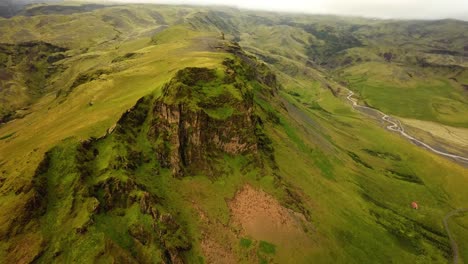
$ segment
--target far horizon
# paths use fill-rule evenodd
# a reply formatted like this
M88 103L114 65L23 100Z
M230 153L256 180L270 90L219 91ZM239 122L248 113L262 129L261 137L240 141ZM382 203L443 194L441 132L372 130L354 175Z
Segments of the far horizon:
M279 1L268 1L262 0L253 2L244 0L237 1L231 0L224 1L216 0L118 0L111 1L107 0L99 0L103 2L138 3L169 4L178 5L183 4L213 6L223 6L251 10L281 12L305 14L318 15L327 15L350 16L381 19L429 20L454 19L468 21L468 2L460 0L433 1L430 4L422 0L411 0L407 1L399 0L369 0L356 2L356 0L327 0L309 1L301 0Z
M304 15L323 15L353 17L369 19L396 20L437 20L454 19L468 22L468 2L465 3L460 0L448 0L444 2L440 0L433 1L430 5L425 4L420 0L398 1L384 0L370 1L372 0L359 1L359 8L357 8L356 0L345 1L341 0L318 0L312 3L304 0L291 0L287 2L281 1L267 1L261 0L254 3L243 0L238 1L230 0L225 1L215 0L105 0L0 0L0 5L15 6L22 6L31 3L85 3L150 4L173 5L181 5L234 8L242 10L286 13Z

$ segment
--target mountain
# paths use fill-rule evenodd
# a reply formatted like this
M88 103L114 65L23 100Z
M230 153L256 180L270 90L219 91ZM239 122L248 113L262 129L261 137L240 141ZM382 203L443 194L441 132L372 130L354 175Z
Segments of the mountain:
M45 3L54 3L63 2L63 0L1 0L0 3L0 17L3 17L7 18L11 17L15 15L20 11L27 5Z
M468 125L467 22L453 20L423 21L374 20L348 17L272 13L220 7L78 3L28 5L11 18L0 18L0 180L0 263L386 263L448 263L454 258L468 262L468 218L466 214L468 179Z

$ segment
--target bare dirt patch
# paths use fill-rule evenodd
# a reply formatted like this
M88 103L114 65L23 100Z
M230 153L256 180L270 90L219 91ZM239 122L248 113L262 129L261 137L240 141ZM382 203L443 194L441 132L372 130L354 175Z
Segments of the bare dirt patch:
M245 185L236 195L229 205L233 224L241 227L243 233L258 240L262 240L269 241L278 245L292 245L291 242L300 242L310 241L305 230L306 221L303 215L295 212L282 206L274 197L260 190L255 189L249 185Z
M208 263L231 264L237 263L237 259L230 249L214 240L206 236L201 243L201 247L205 257L205 262Z
M235 235L232 231L228 229L219 222L215 220L210 219L204 211L193 200L192 205L196 212L198 213L201 224L202 231L201 232L202 237L200 245L205 259L204 258L205 263L209 264L213 263L220 264L231 264L238 263L237 258L234 253L232 247L231 249L230 243L225 243L228 241L235 241L237 240ZM219 241L226 241L223 243Z

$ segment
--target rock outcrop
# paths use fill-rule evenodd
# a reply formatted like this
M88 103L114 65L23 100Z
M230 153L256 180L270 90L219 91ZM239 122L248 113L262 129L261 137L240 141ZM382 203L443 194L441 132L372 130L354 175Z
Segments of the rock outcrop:
M188 169L192 172L204 172L210 174L215 171L214 159L221 153L233 155L247 153L256 153L258 148L254 132L256 125L252 96L250 91L238 91L244 93L240 99L226 91L207 100L203 100L195 105L191 104L200 96L205 93L202 87L195 85L194 79L204 75L210 82L216 79L214 71L206 68L188 68L179 72L174 80L165 86L162 97L156 101L153 111L153 121L150 133L156 143L156 152L163 167L170 167L175 176L182 176ZM209 111L232 111L224 116L216 116ZM211 87L208 89L219 89L219 87Z

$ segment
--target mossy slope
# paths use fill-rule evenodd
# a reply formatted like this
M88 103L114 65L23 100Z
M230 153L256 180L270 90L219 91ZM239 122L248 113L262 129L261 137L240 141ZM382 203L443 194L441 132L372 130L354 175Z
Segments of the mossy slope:
M8 235L12 241L31 238L21 234L35 234L38 238L34 252L18 253L20 244L13 243L6 258L12 262L35 259L36 263L63 262L109 260L140 263L152 263L156 262L177 263L185 260L193 246L194 240L185 223L171 203L167 201L166 192L171 190L161 189L160 183L167 177L181 177L193 175L204 175L215 178L225 173L224 156L242 156L261 167L265 138L262 131L262 122L255 109L253 84L264 86L256 79L257 75L245 76L246 61L234 57L225 61L223 69L187 68L179 71L172 80L165 85L161 96L150 95L140 99L133 108L125 112L112 131L100 139L93 138L79 143L72 140L67 140L47 153L35 174L31 191L32 195L29 215L25 217L16 234ZM257 63L251 59L248 63Z

